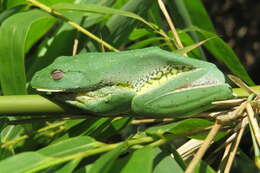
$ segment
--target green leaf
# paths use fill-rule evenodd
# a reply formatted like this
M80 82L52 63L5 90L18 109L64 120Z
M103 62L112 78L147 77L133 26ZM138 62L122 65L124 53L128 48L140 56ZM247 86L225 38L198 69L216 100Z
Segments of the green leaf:
M24 129L19 125L12 125L8 126L2 130L1 135L1 143L4 143L12 140L19 136L19 135L23 133Z
M96 142L96 140L90 137L86 136L82 136L80 137L70 138L68 139L55 144L50 145L42 149L38 150L38 154L39 153L43 155L55 157L63 157L81 152L97 147L97 146L101 144L98 142Z
M176 0L172 3L174 3L176 7L173 9L176 9L180 15L182 19L182 23L186 26L184 27L196 26L210 32L215 32L214 26L213 25L207 13L201 0L191 0L193 1L187 0Z
M174 17L174 21L176 21L178 26L181 28L185 28L193 26L196 26L203 29L211 32L215 32L214 27L201 1L202 0L195 0L191 1L185 0L177 0L172 3L170 2L169 1L168 6L172 7L171 13L172 12ZM189 32L189 33L194 41L194 42L198 42L202 40L196 32L192 31ZM200 54L200 59L206 59L205 55L204 54L203 49L199 48Z
M176 142L168 142L170 143L166 143L166 144L161 146L160 148L164 153L169 154L167 155L172 157L170 158L173 158L179 166L180 167L184 170L187 168L187 165L180 154L178 152L174 143Z
M5 148L0 148L0 160L3 160L9 157L13 156L14 153L10 150Z
M194 168L194 173L217 173L213 170L215 169L212 169L210 165L209 165L203 161L200 161L197 165L195 169Z
M100 129L98 128L102 128L111 122L111 119L109 118L89 118L85 120L72 120L66 121L66 124L65 124L67 131L64 135L54 140L53 143L58 143L56 142L62 141L71 137L81 136L86 135L91 136L92 133L94 133Z
M153 34L151 32L146 29L142 28L143 29L134 29L129 36L129 39L132 41L139 39L145 36L150 36Z
M84 137L80 137L74 138L69 139L56 144L51 145L39 150L37 151L39 152L28 152L22 153L6 159L0 162L1 171L6 172L13 173L11 172L16 172L16 173L42 169L42 168L46 168L50 166L53 162L57 161L61 161L64 157L76 154L96 147L96 146L100 145L100 143L89 137L85 136ZM78 164L77 162L71 163L72 164L67 166L71 169L75 169L72 167L74 167ZM58 158L53 158L55 157L60 157ZM15 163L18 162L17 164L12 164Z
M117 47L128 41L128 36L138 21L138 20L142 22L151 27L153 26L143 18L137 14L143 15L153 1L129 0L122 8L122 10L110 8L96 4L58 4L53 6L54 9L59 11L65 15L67 15L63 12L70 11L77 11L85 12L83 16L86 14L93 13L105 15L114 15L106 22L106 26L104 26L104 19L100 25L96 25L92 32L101 37L108 42ZM96 42L87 40L87 50L95 51L99 50L102 45L96 44ZM101 33L100 32L100 26L103 26ZM96 19L92 21L97 21Z
M108 14L112 14L119 15L132 18L140 21L146 24L151 25L147 21L138 15L137 15L134 13L122 10L116 9L111 8L99 5L93 4L74 4L66 3L62 3L60 4L54 5L52 8L55 10L60 11L60 12L69 10L72 11L78 11L95 13L107 15Z
M86 166L76 170L76 171L73 172L75 173L89 173L89 172L91 168L91 165L93 164L90 164Z
M251 79L241 63L240 63L239 59L234 52L227 43L224 42L220 37L216 36L216 34L194 27L193 28L201 33L202 37L202 39L206 39L208 38L215 37L214 39L207 42L204 45L208 50L211 54L213 54L215 58L224 63L234 74L238 76L250 85L254 85L254 83Z
M190 35L186 32L184 32L180 31L179 33L178 31L178 34L184 46L184 48L188 46L196 44L192 39ZM201 47L199 47L192 50L193 51L188 52L188 56L191 57L193 57L197 59L205 59L203 55L203 52L201 51Z
M163 19L162 14L162 12L158 5L158 3L153 3L151 7L148 12L148 21L152 22L153 23L159 27L157 28L164 28L165 26L165 20L161 20ZM169 4L170 4L174 2L170 2ZM165 0L164 2L166 2ZM168 4L167 5L168 7Z
M173 155L172 154L169 150L165 148L165 145L163 145L163 146L159 148L160 147L155 148L156 156L154 159L153 164L154 170L153 168L153 173L169 173L173 171L177 173L181 173L184 172L182 168L176 160L176 155L171 156ZM177 152L175 149L174 152L178 153ZM174 150L170 150L172 151Z
M72 3L76 0L38 0L37 1L42 3L48 6L49 6L60 3ZM77 0L78 1L80 0Z
M0 148L0 160L3 160L7 158L12 156L14 153L9 149L4 148Z
M1 172L6 173L23 173L27 171L31 171L34 168L36 168L41 165L49 162L53 160L38 153L34 152L27 152L25 153L19 154L12 157L6 159L0 162L0 164Z
M181 134L191 132L197 129L197 130L213 125L213 123L207 120L196 118L190 118L184 120L164 125L156 126L149 128L146 131L146 133L151 134L158 134L158 133L162 134L167 132L170 133L177 134Z
M108 34L106 39L116 47L122 46L124 44L128 42L128 37L129 35L139 22L136 20L140 20L140 21L149 25L144 19L140 17L136 17L137 15L140 16L145 16L148 10L154 2L154 1L147 0L149 1L139 0L130 0L121 8L124 13L112 16L108 21L106 27L107 25L109 32L110 30L110 34ZM128 16L123 14L129 13L130 15L129 11L136 15L134 15ZM130 17L134 19L131 19L126 17Z
M66 164L61 168L57 170L55 170L55 173L68 173L73 172L73 171L78 165L81 160L82 159L76 159L74 160L73 160Z
M4 21L0 29L0 36L1 40L0 49L0 76L2 91L4 95L26 94L26 80L24 64L24 60L25 54L36 41L44 34L48 31L55 21L55 19L49 15L43 12L36 10L32 10L30 11L17 14L10 17Z
M160 161L155 167L153 173L172 173L174 169L174 173L183 173L184 171L182 169L174 159L170 156L167 156L160 160Z
M9 119L7 118L0 118L0 134L4 128L8 125Z
M89 172L90 173L110 173L112 168L115 161L121 153L125 151L126 148L123 146L121 146L103 155L97 160L95 162L92 166Z
M185 47L174 51L174 52L182 55L191 51L194 49L195 49L202 45L208 41L214 38L209 38L207 39L194 44L187 46L185 46Z
M232 166L232 172L236 172L247 173L247 172L254 173L259 173L259 168L257 169L255 162L254 164L254 159L251 159L245 152L240 149L239 148L239 152L237 153Z
M89 135L93 136L96 133L98 133L103 130L102 129L106 127L111 123L112 119L110 118L90 118L72 127L69 131L70 136L85 135Z
M13 140L14 140L23 134L26 128L25 126L17 125L8 125L10 126L6 126L1 132L1 134L0 139L2 144L4 144L12 141ZM15 152L12 150L18 146L20 146L23 144L20 142L18 143L9 145L6 149L11 150L9 151ZM6 152L4 151L4 153L8 153Z
M107 139L112 136L116 134L129 124L129 122L133 119L131 118L114 118L111 122L111 123L106 126L106 127L101 130L96 130L96 133L92 134L97 137L95 138L101 140Z
M2 22L9 17L23 9L24 7L22 4L21 6L17 6L13 8L8 9L4 11L1 13L0 14L0 26Z
M100 133L109 126L110 126L111 123L113 119L111 118L96 118L98 119L94 119L97 121L92 121L92 124L90 126L86 126L89 127L84 130L83 136L84 135L90 135L95 137L99 136Z
M59 28L54 28L58 30L56 34L47 39L38 46L38 49L33 50L35 51L33 55L31 55L26 67L27 67L27 76L28 80L30 80L35 72L45 67L51 63L53 62L56 57L63 56L67 55L68 56L72 55L73 44L74 40L77 36L75 30L70 26L65 23ZM67 43L65 44L62 43Z
M120 160L118 161L120 162L115 163L112 171L110 172L117 173L136 173L136 172L141 170L142 173L151 173L153 168L153 161L156 155L156 153L155 148L154 148L147 146L146 147L139 149L133 152L124 159Z
M7 0L6 6L8 10L9 9L20 5L25 5L26 4L25 0Z
M153 45L155 43L159 43L157 42L163 39L159 37L153 37L151 38L150 38L140 41L137 42L128 47L128 49L137 49L144 48L144 47Z
M114 118L116 119L108 118L89 118L85 120L80 120L66 121L66 129L68 129L66 134L65 135L61 137L56 139L55 142L62 140L63 140L70 137L82 135L86 135L94 137L99 140L103 140L103 141L108 138L117 133L128 124L131 119L132 118Z

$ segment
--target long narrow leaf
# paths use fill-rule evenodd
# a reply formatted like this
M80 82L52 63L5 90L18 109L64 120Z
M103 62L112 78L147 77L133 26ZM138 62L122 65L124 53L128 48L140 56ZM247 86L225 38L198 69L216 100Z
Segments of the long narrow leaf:
M141 171L139 172L146 173L151 173L153 168L153 162L156 156L156 149L148 146L144 147L135 151L130 155L125 158L127 159L118 160L118 164L115 164L114 169L114 170L110 172L118 173L135 173Z
M201 0L191 0L193 1L187 0L175 0L174 2L176 5L177 9L181 16L185 25L185 27L196 26L207 31L214 32L215 32L214 26L213 25L205 9Z
M4 21L0 29L0 36L1 40L0 49L0 76L2 91L4 95L25 94L27 93L26 88L26 78L25 73L24 62L25 54L36 41L44 34L48 31L55 21L55 19L49 15L40 11L36 10L31 11L17 14L12 16Z
M86 136L82 136L80 137L70 138L68 139L55 144L53 144L42 149L37 152L40 153L40 154L53 157L64 157L69 155L74 154L85 151L91 149L95 148L95 147L100 144L93 139L93 138Z
M4 160L0 162L1 172L6 173L22 173L30 171L32 169L44 164L48 164L48 162L50 162L54 159L46 157L38 153L34 152L26 152L14 156Z
M129 35L139 22L135 19L141 20L139 19L143 19L140 21L150 25L142 18L133 18L135 15L130 16L124 16L121 14L118 15L115 15L111 17L107 23L108 31L109 29L110 33L108 36L107 40L117 47L122 45L124 43L128 42L128 37ZM129 0L122 8L122 10L128 13L131 12L141 17L142 16L146 16L146 14L149 9L153 3L155 1L145 0ZM127 18L127 17L131 17L132 19Z
M111 171L111 169L115 161L119 156L126 148L127 147L121 146L105 154L98 159L92 166L89 173L110 173Z
M220 61L224 63L234 74L238 76L250 85L254 85L254 83L243 66L240 62L239 59L234 52L231 47L220 38L213 33L194 27L194 28L202 34L201 38L204 39L212 37L216 37L216 38L205 43L205 46L212 55Z
M67 10L76 11L89 12L103 14L112 14L124 16L128 17L133 18L142 22L150 26L151 26L150 23L138 15L137 15L134 13L122 10L116 9L111 8L94 4L74 4L66 3L63 3L55 5L53 7L54 10L61 11L65 10L66 12Z

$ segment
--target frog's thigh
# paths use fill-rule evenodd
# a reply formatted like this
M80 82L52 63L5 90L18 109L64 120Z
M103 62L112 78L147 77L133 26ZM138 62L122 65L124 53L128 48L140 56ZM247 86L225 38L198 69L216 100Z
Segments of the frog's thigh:
M110 87L105 87L98 90L89 92L85 94L84 93L76 96L74 101L68 101L69 103L74 105L82 109L96 113L101 114L116 114L124 112L129 111L129 110L131 106L131 101L133 97L135 94L135 92L128 88L119 86L108 86Z
M232 97L232 93L230 87L226 84L220 84L222 85L209 86L205 87L205 86L198 87L190 89L186 89L180 90L176 92L172 91L159 96L154 96L152 99L146 100L143 98L152 98L150 97L145 97L141 95L136 96L133 100L132 104L132 108L135 113L143 115L164 116L168 116L175 117L183 115L188 115L204 111L212 107L211 103L212 101L228 99L228 98Z

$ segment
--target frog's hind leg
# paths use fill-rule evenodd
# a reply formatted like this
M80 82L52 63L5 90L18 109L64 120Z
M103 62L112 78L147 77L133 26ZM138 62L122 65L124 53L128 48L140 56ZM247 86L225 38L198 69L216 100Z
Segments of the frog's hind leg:
M173 91L165 93L160 96L145 102L140 110L137 105L133 108L136 113L146 115L150 115L168 117L176 117L186 115L192 115L206 110L215 106L210 103L217 100L229 99L232 95L229 85L225 84L221 84L216 86L206 86L208 87L203 86L194 88L192 90L186 89L178 91Z
M211 101L214 101L227 99L232 97L232 92L229 85L224 83L224 77L222 73L216 69L196 69L189 72L185 72L181 74L175 78L169 80L153 88L148 89L144 92L140 92L133 98L132 105L132 109L136 114L141 115L151 116L174 117L185 115L188 115L196 113L201 112L212 107Z

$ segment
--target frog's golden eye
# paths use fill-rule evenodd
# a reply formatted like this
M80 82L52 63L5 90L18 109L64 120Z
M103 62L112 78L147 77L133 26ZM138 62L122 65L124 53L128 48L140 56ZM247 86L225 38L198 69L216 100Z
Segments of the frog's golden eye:
M51 74L53 80L59 80L63 78L64 76L64 72L62 70L56 69L52 71Z

